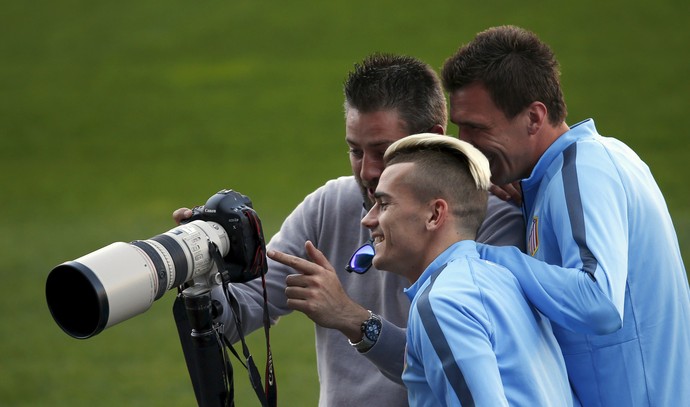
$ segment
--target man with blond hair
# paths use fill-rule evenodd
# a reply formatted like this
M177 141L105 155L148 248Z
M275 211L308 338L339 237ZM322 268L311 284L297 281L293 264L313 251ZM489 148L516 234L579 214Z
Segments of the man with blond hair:
M400 379L405 343L405 327L409 303L401 292L408 282L397 275L378 272L373 268L365 274L346 271L345 266L354 250L369 240L369 231L359 223L373 203L373 194L383 167L382 156L390 144L411 134L423 132L444 133L447 119L446 102L439 79L432 67L414 57L377 53L366 57L348 74L343 87L345 103L345 137L352 173L329 181L306 197L285 220L278 233L271 238L266 248L285 254L277 259L269 258L266 279L269 315L272 323L296 310L305 314L316 324L304 333L305 339L311 341L315 332L320 406L359 406L396 407L405 405L407 396ZM519 209L493 196L488 205L486 219L479 233L478 241L499 245L524 246L524 228ZM263 327L263 294L261 278L243 284L233 284L231 290L238 299L244 335ZM239 337L230 312L224 312L220 319L226 328L226 336L234 343ZM319 264L306 261L286 266L279 261L289 257L310 258L315 251L319 247L322 258ZM177 222L190 216L192 211L182 207L172 215ZM377 325L381 326L375 335L364 336L361 327ZM218 287L213 298L226 302Z
M407 335L406 365L402 378L408 389L408 399L411 406L509 405L514 406L568 406L574 403L567 378L564 361L549 322L526 300L515 277L506 268L480 259L475 242L477 232L485 217L490 179L489 163L484 155L469 144L449 136L421 134L401 139L390 146L384 156L385 167L374 194L375 204L361 223L371 230L375 251L373 262L377 269L390 271L407 279L412 285L404 291L411 301Z

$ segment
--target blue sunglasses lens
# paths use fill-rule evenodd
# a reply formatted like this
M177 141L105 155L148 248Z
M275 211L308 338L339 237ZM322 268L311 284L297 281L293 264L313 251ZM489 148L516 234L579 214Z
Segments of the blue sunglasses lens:
M371 241L365 244L355 251L346 267L346 271L361 274L365 273L371 267L373 258L375 254L375 251Z

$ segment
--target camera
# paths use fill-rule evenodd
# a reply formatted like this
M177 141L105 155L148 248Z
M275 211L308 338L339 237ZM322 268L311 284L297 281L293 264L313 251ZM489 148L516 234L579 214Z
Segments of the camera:
M187 284L211 286L221 284L246 282L266 273L265 244L260 220L249 198L233 190L221 190L206 201L205 205L194 208L192 216L177 227L148 239L128 243L116 242L74 260L63 263L52 269L46 280L46 300L52 316L61 329L74 338L85 339L94 336L107 328L144 312L170 289Z

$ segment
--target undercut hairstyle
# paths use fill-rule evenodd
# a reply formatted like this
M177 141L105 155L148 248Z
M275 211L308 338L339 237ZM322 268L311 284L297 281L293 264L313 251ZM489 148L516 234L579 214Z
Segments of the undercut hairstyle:
M447 201L451 211L458 219L457 226L467 231L475 237L486 215L488 195L491 174L488 160L481 152L470 144L450 136L425 133L413 135L400 139L388 147L384 156L385 166L407 162L415 164L414 171L405 181L406 186L423 202L439 198Z
M549 123L556 126L565 121L567 110L560 83L560 68L553 51L532 32L516 26L500 26L487 29L477 34L471 42L460 47L457 52L445 61L441 73L443 85L446 91L451 93L468 85L479 82L487 89L494 103L505 115L508 119L512 119L535 101L542 102L547 107Z
M428 132L434 125L441 125L445 130L447 121L446 99L439 77L431 66L413 57L380 53L376 53L367 57L360 63L354 65L354 70L349 73L344 83L345 113L352 107L362 113L369 113L396 110L405 129L410 134Z

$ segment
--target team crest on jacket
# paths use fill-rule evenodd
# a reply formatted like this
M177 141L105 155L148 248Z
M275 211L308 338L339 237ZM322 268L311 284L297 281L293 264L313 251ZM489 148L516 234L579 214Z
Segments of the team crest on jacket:
M538 224L538 217L534 216L531 223L529 235L528 240L528 252L531 256L535 256L536 253L539 247Z

